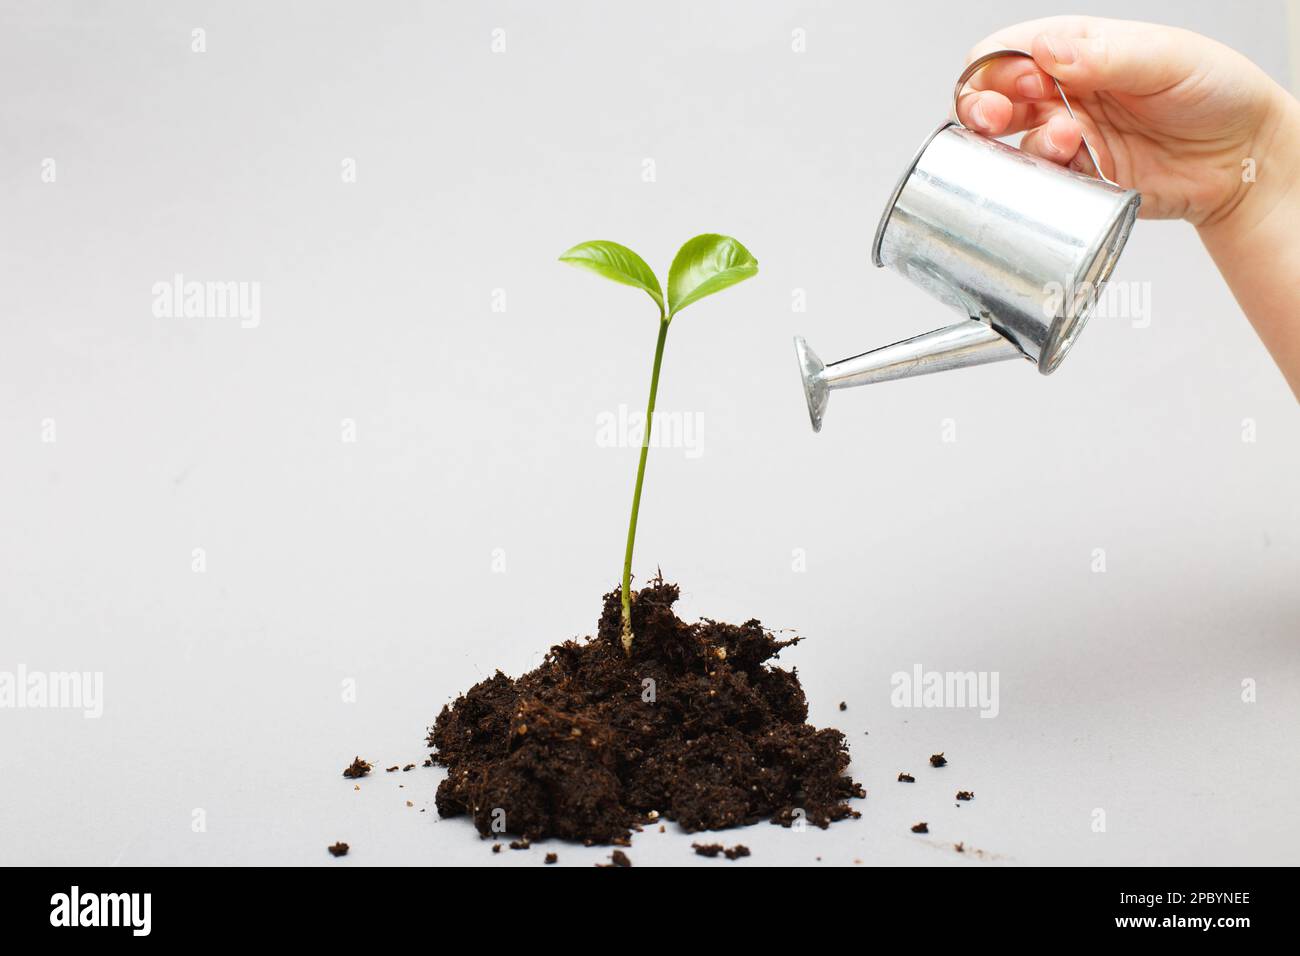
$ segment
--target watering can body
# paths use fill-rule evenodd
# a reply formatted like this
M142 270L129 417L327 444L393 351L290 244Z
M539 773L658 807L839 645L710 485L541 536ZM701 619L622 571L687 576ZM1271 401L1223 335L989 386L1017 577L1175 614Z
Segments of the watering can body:
M955 122L946 122L927 138L893 192L880 221L873 246L873 263L894 270L963 317L952 325L825 366L800 338L795 342L813 427L819 431L830 391L979 364L1015 359L1033 361L1044 375L1056 370L1084 326L1102 287L1116 263L1134 223L1141 197L1136 191L1062 167L986 137ZM1023 51L1000 51L972 63L958 81L957 92L986 60Z

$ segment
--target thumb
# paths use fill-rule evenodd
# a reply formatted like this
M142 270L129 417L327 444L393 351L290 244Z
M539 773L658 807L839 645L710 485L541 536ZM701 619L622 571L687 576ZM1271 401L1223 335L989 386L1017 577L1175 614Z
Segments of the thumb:
M1069 88L1079 91L1104 90L1140 95L1150 95L1169 88L1194 72L1196 59L1188 43L1179 43L1173 32L1167 29L1154 29L1149 31L1100 33L1090 36L1068 36L1057 33L1042 33L1033 40L1030 51L1038 65Z

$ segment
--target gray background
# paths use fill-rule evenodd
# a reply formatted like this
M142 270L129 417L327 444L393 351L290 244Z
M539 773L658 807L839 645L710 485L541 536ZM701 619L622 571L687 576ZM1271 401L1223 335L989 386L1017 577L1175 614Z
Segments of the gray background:
M835 395L823 434L809 432L790 342L800 332L829 360L950 322L941 305L869 263L869 242L886 195L920 139L942 116L967 48L998 26L1054 11L1039 4L695 3L0 4L0 669L103 671L103 719L64 710L0 710L0 855L6 863L540 864L540 851L492 856L464 820L439 821L431 803L440 769L372 777L357 791L338 772L357 753L381 766L422 760L424 730L445 702L498 667L514 675L534 665L552 642L589 633L619 570L636 449L598 447L597 415L643 404L656 321L644 296L556 264L558 253L584 238L619 239L664 270L681 240L704 230L737 235L761 261L760 277L684 312L669 337L660 408L703 417L702 455L652 451L635 565L683 583L682 613L797 628L808 640L784 656L805 681L813 723L844 728L868 796L860 821L800 834L765 825L723 836L754 848L745 864L1284 863L1300 851L1295 731L1300 722L1300 518L1296 403L1186 224L1141 222L1116 277L1151 284L1152 324L1097 319L1053 379L1007 364ZM1287 10L1281 3L1085 3L1093 12L1178 23L1223 39L1287 82ZM919 663L927 669L999 671L1001 714L892 708L889 675ZM151 287L179 272L191 279L261 282L262 320L154 318ZM633 862L700 863L673 828L636 837ZM590 864L605 851L560 845L561 862ZM354 850L337 863L323 849L338 838ZM193 28L207 30L207 53L190 52ZM57 182L40 181L42 159L57 160ZM357 160L358 182L340 181L345 157ZM191 571L192 549L206 549L207 573ZM1258 702L1241 702L1242 680L1257 681ZM1093 548L1106 549L1107 573L1092 573ZM792 312L792 289L806 289L807 312ZM506 52L491 53L492 29L505 29Z

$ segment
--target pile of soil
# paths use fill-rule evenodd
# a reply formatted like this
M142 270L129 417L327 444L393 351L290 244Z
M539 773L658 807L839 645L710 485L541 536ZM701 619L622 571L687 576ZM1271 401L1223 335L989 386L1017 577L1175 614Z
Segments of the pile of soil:
M866 792L844 772L850 760L844 735L836 729L819 730L806 723L807 703L796 674L767 663L800 639L778 640L754 619L738 626L706 620L688 625L672 612L680 589L659 579L637 593L633 605L634 644L629 658L620 645L620 593L606 594L596 638L554 646L539 667L515 680L499 672L442 709L428 737L436 761L450 770L435 796L442 817L468 814L485 837L503 810L505 831L533 840L553 837L599 844L626 843L633 828L658 817L674 820L688 832L722 829L768 820L788 826L799 818L820 827L859 814L845 802Z

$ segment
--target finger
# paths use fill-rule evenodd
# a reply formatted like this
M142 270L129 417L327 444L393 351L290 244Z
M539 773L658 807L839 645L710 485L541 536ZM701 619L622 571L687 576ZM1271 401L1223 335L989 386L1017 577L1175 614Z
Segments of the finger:
M1034 60L1026 58L1008 58L1002 61L997 60L991 61L979 70L968 83L967 88L971 90L1002 93L1014 104L1025 101L1037 101L1056 97L1057 93L1054 79L1041 70Z
M1036 103L1020 102L1013 104L1011 119L999 135L1004 137L1030 129L1038 125L1042 122L1040 114L1044 106Z
M1063 109L1054 113L1043 123L1028 131L1022 139L1020 145L1021 150L1061 165L1067 165L1076 157L1082 144L1083 130L1079 122L1070 117Z
M1025 101L1039 101L1057 98L1058 92L1055 79L1035 66L1015 73L997 75L982 84L971 83L973 89L998 92L1006 96L1014 103Z
M1088 114L1077 110L1072 116L1062 103L1050 105L1039 104L1039 122L1021 139L1020 148L1069 167L1088 176L1104 175L1113 178L1115 171L1115 159L1106 140ZM1096 153L1097 163L1093 162L1089 144ZM1063 159L1061 153L1068 153Z
M957 115L960 122L972 129L987 135L998 136L1005 134L1013 118L1014 109L1010 100L1001 93L989 91L972 91L964 94L959 98L957 106Z
M1045 71L1060 80L1068 89L1078 91L1105 90L1141 95L1149 95L1162 91L1195 74L1203 56L1202 39L1193 34L1162 27L1131 32L1100 29L1083 36L1051 31L1042 32L1032 40L1030 48L1038 65Z
M990 136L1002 137L1025 131L1041 124L1052 109L1059 108L1059 100L1054 107L1051 102L1019 102L1011 104L1009 119L1005 118L1005 107L996 104L1007 101L1000 94L984 91L964 94L958 102L958 120L969 128ZM992 118L997 121L995 127L985 126L975 120L973 105L976 99L982 101L987 98L995 98ZM990 115L981 102L982 123L988 123Z
M993 90L1009 96L1014 94L1018 78L1025 74L1042 73L1035 60L1029 57L1015 56L1007 56L992 60L983 65L968 81L969 88L976 90Z
M1014 98L1034 101L1057 98L1057 89L1054 79L1039 69L1023 73L1014 80Z

